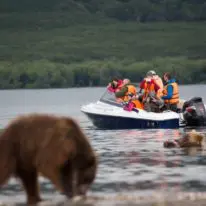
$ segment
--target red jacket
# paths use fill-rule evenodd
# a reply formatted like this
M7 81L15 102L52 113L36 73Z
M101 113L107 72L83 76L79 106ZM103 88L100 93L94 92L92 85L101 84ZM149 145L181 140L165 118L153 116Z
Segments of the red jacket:
M151 79L150 83L152 84L153 82L155 91L156 93L160 88L156 82L152 79ZM145 89L144 86L144 85L146 81L145 78L140 84L140 89Z
M118 79L118 83L116 88L111 88L113 87L109 86L108 89L110 92L116 92L117 89L121 89L121 86L123 82L124 81L120 79L119 81Z

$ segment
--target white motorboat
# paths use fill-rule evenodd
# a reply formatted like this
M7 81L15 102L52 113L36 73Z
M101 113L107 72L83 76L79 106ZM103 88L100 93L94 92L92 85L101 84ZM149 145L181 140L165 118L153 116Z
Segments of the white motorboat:
M169 129L173 129L186 126L186 125L190 126L197 126L201 124L205 124L206 114L204 105L200 97L196 97L189 101L185 107L183 112L182 108L183 104L181 105L180 112L174 112L170 110L167 110L160 113L152 112L148 112L142 109L136 109L136 108L131 111L127 111L123 109L123 105L117 102L114 94L107 90L97 102L88 104L81 107L81 111L91 120L94 126L101 129L133 129L137 128L146 129L156 128ZM198 108L194 107L199 105L203 105L204 107L201 116L197 113L196 109Z

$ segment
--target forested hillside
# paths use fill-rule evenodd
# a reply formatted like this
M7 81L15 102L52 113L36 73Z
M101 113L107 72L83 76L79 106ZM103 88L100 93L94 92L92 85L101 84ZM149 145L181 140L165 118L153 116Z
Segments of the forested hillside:
M136 82L140 81L149 69L155 69L161 76L164 71L171 71L177 78L180 83L205 83L206 75L206 0L130 0L43 0L0 0L0 88L49 88L83 86L92 86L105 85L114 76L127 77Z

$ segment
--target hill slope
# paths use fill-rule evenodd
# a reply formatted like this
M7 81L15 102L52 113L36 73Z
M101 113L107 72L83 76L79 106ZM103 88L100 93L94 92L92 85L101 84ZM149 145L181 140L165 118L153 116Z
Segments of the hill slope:
M206 0L143 0L145 1L139 0L43 0L45 1L39 0L0 0L0 12L16 12L53 11L61 11L72 12L79 11L96 15L98 12L107 17L111 17L120 20L131 20L143 22L152 21L162 21L185 20L206 20Z
M149 69L155 69L160 75L166 71L174 72L180 83L197 83L204 82L206 78L206 29L204 20L206 15L205 8L205 0L143 0L98 0L43 0L18 0L18 5L16 0L0 0L0 88L39 88L81 86L96 85L106 85L112 76L127 77L136 82L140 81ZM191 21L196 20L192 22L184 22L179 20Z

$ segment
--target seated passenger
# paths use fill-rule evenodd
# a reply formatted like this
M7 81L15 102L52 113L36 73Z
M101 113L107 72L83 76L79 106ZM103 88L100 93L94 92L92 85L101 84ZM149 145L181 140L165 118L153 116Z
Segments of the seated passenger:
M175 79L170 77L172 76L168 73L165 73L163 77L163 78L166 83L166 84L163 91L163 96L161 97L164 101L164 109L168 109L176 112L177 111L177 107L179 102L179 89L178 84L177 84Z
M159 95L154 92L150 92L148 97L149 101L145 103L145 109L146 111L157 112L161 112L163 107L164 107L164 102Z
M142 102L139 100L138 96L133 96L133 98L132 96L126 105L125 104L124 110L130 111L134 108L140 109L144 109Z
M137 91L136 92L136 88L135 86L131 84L129 79L124 79L123 82L123 86L119 91L115 92L115 97L118 98L123 98L124 101L128 101L129 97L127 96L129 95L131 96L136 95Z
M120 91L115 93L115 97L122 100L120 101L127 104L125 108L127 108L129 112L130 111L135 107L136 108L142 108L142 106L141 102L137 99L133 98L136 97L137 91L135 86L131 84L129 79L124 79L123 83L124 85Z
M115 78L113 78L111 82L108 84L107 89L111 92L116 92L120 90L123 85L123 80Z

